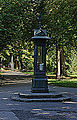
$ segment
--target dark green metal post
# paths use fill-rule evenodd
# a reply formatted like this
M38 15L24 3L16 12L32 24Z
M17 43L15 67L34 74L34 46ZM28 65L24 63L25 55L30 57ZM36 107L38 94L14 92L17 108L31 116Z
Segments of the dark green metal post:
M32 37L32 38L34 42L34 77L32 81L32 92L35 93L47 93L49 91L48 88L48 83L46 75L46 40L48 40L51 38L47 37L47 35L46 30L39 28L40 29L36 29L34 32L34 37Z

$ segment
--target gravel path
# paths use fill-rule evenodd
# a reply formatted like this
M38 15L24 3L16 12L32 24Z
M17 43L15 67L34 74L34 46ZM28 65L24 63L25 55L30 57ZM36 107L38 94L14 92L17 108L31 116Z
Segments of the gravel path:
M24 83L26 84L22 84L12 85L4 86L0 87L0 112L2 112L2 111L8 114L8 113L12 115L20 120L77 120L77 88L69 88L57 87L49 86L49 89L52 91L63 92L61 93L67 94L67 95L72 97L72 101L66 102L53 102L55 103L51 102L23 102L11 101L10 97L15 93L22 92L22 93L26 93L30 91L31 91L31 83ZM8 120L13 120L13 118L11 118L9 119ZM2 119L5 120L7 120L7 119ZM1 119L0 119L1 120L3 120Z
M25 83L21 84L12 84L5 86L1 86L0 89L0 115L3 115L1 116L0 116L0 120L77 120L77 88L72 88L58 87L49 85L49 90L52 91L63 92L61 93L68 95L66 96L71 96L72 100L73 101L65 102L29 102L31 103L27 102L21 102L13 101L9 98L15 93L20 93L18 92L25 93L29 92L31 91L31 87L32 85L30 80L29 82L27 78L27 81Z

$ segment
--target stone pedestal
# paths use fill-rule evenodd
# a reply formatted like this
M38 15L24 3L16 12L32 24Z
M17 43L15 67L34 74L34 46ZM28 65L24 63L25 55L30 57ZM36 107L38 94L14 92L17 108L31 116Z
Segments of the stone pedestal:
M15 101L26 102L58 102L69 101L72 99L70 97L64 96L60 93L52 92L48 92L50 93L30 93L22 94L24 93L14 94L15 95L10 98Z
M34 77L32 81L32 92L35 93L48 93L49 92L48 87L48 82L46 77L42 77L38 76L40 77Z

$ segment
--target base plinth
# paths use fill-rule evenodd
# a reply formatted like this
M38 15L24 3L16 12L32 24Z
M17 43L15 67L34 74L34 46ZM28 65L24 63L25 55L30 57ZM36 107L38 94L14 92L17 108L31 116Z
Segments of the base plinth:
M10 98L15 101L26 102L58 102L69 101L72 99L70 97L64 96L60 93L56 93L52 92L53 93L48 92L50 93L30 93L22 94L24 93L14 94L15 95Z
M48 93L49 92L48 87L48 82L46 78L34 78L32 81L32 93Z
M48 93L49 92L48 88L32 88L32 93Z

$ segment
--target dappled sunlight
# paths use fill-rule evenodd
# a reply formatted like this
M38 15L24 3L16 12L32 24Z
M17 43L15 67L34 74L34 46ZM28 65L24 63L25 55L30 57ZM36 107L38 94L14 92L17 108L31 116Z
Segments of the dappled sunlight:
M51 76L51 74L47 74L47 76L56 77L56 75L52 74Z
M0 94L2 93L4 92L0 92Z
M14 105L17 106L20 104L12 104L10 103L5 105L12 106Z
M12 93L14 91L8 91L4 90L6 91L2 90L4 91L0 91L0 93Z
M1 98L4 100L8 100L8 98Z
M14 94L19 94L19 92L15 92Z
M32 111L31 112L35 114L35 113L38 114L36 113L41 113L42 111L42 109L32 109Z
M15 104L10 104L10 103L6 105L11 106Z
M0 120L6 120L8 118L6 117L0 117Z
M64 109L71 109L71 107L67 107L69 106L65 107L61 107Z
M64 103L75 104L77 104L77 102L67 101L66 102L62 102Z
M42 111L42 109L32 109L32 113L38 113Z
M37 115L49 115L51 113L47 112L44 112L40 113L35 114Z
M40 116L38 115L47 116L52 116L57 115L59 114L55 111L50 110L48 109L49 110L37 109L32 109L32 111L30 111L36 115L34 116Z
M38 109L32 109L31 113L32 113L36 116L43 117L47 117L49 120L49 118L53 118L55 119L56 118L56 120L59 118L61 118L61 120L62 120L63 116L65 119L69 119L67 118L72 119L76 119L77 118L76 113L77 112L73 113L75 112L71 110L72 108L68 106L64 106L64 108L63 106L61 110L57 109L59 110L54 110L50 109L52 110L46 109L48 110ZM64 109L64 110L63 111L63 109ZM54 117L55 117L55 118L54 118Z
M63 92L61 93L68 94L69 94L69 92Z
M76 119L77 119L77 117L76 116L72 116L69 118Z

